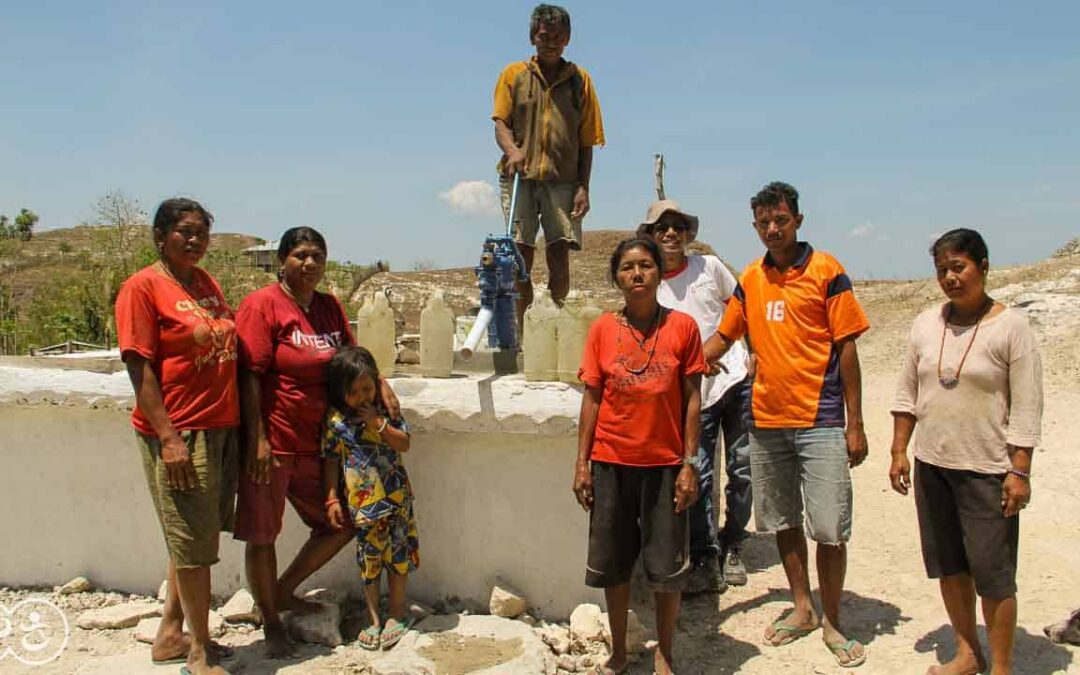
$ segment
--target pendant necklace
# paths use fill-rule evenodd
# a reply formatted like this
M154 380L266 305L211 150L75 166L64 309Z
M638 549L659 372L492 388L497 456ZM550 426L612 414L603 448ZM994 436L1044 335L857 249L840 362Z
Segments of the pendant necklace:
M618 323L619 327L617 334L617 356L616 361L628 372L634 375L639 375L645 372L649 366L657 348L659 335L659 325L662 309L658 304L652 323L653 335L653 342L651 348L645 348L648 340L647 333L642 333L642 338L638 339L634 333L625 312L625 307L620 314ZM621 337L624 325L631 337L638 345L642 352L646 353L646 359L640 368L631 367L622 352Z
M943 325L941 341L939 348L939 355L937 372L940 385L946 389L954 389L958 384L962 368L976 338L982 320L993 305L993 301L988 299L983 305L974 326L971 337L963 353L960 361L954 374L951 368L942 369L942 361L945 338L954 307L950 304Z
M279 283L279 285L289 298L291 298L301 309L305 313L309 313L311 306L311 299L305 306L294 294L283 279Z
M164 260L159 259L158 263L161 269L166 275L169 278L186 293L190 296L190 291L196 287L197 279L193 272L190 284L186 284L176 277Z
M202 321L210 336L216 336L220 331L212 321L216 321L217 315L204 307L195 296L203 294L202 288L198 287L197 276L193 274L190 287L179 280L163 260L159 260L158 263L167 276L178 286L187 297L194 308L190 313ZM192 336L198 346L199 343L197 326L192 326Z

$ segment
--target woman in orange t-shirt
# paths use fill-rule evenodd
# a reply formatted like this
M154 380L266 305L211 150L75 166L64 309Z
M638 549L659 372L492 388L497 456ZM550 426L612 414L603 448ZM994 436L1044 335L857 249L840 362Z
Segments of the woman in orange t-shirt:
M611 280L624 294L625 305L619 312L604 314L591 325L578 376L585 385L579 422L579 446L573 489L579 503L591 514L586 585L604 589L612 633L612 654L599 672L622 673L628 665L625 641L631 571L640 552L647 577L655 592L658 647L654 655L656 673L672 673L672 648L682 586L690 566L687 514L698 495L697 454L700 407L700 379L707 372L698 325L689 315L659 306L656 295L661 279L661 255L653 239L635 238L620 242L610 259Z
M164 200L155 214L152 231L160 260L128 277L120 289L115 305L118 343L137 397L132 422L141 452L151 498L163 530L169 554L167 594L160 624L150 654L155 662L186 659L185 669L194 675L227 673L222 667L210 665L226 651L209 640L208 623L211 592L210 566L218 561L219 532L231 530L238 469L239 398L236 375L237 345L233 315L215 279L196 266L207 250L213 216L194 200L178 198ZM183 633L185 617L190 629L190 638Z

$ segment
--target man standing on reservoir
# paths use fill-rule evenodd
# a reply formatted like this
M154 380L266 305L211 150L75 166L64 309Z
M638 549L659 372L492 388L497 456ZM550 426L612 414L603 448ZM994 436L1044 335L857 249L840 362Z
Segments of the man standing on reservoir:
M562 58L571 34L570 15L562 7L540 4L531 13L529 38L537 53L530 60L514 62L504 68L495 86L493 114L496 142L503 154L498 166L504 215L513 221L513 236L531 273L538 231L543 228L549 277L548 288L555 303L560 306L569 292L569 251L582 249L582 219L590 208L589 192L593 146L605 144L599 101L589 74L581 67ZM518 320L533 298L532 282L519 282ZM509 214L515 173L520 176L515 213Z
M717 332L705 343L705 357L717 372L719 359L741 336L748 335L758 361L751 396L750 448L756 528L776 532L778 548L794 601L794 610L770 625L763 636L766 644L781 647L822 627L825 644L841 667L854 667L866 661L865 646L841 633L839 614L852 521L852 489L849 469L863 463L868 452L861 409L861 376L855 339L869 328L869 323L853 293L851 282L838 260L796 238L804 217L799 211L797 190L784 182L770 183L752 198L753 226L768 252L744 269ZM820 620L813 605L808 576L807 535L816 542L816 558L823 614Z
M702 380L700 438L698 451L700 498L690 509L690 551L693 569L683 593L722 592L727 585L746 585L747 573L741 554L742 541L746 538L752 503L749 447L744 418L748 401L747 352L740 339L724 355L722 372ZM661 305L687 313L697 322L705 340L716 332L728 302L736 287L736 279L719 258L713 255L688 254L687 247L698 237L699 219L683 212L673 200L661 200L650 205L644 222L638 228L639 236L651 237L657 244L663 257L663 279L656 295ZM718 533L712 496L715 474L714 452L721 433L723 437L727 482L725 488L725 518L723 528Z

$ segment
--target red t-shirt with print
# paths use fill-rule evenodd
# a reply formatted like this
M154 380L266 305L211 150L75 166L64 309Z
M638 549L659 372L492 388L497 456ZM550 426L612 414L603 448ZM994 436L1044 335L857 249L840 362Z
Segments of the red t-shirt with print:
M684 453L684 432L682 377L706 373L708 369L703 357L701 337L696 321L688 315L678 311L666 311L655 334L646 338L643 351L619 314L606 313L591 324L578 375L580 380L589 387L602 390L591 456L592 460L632 466L663 466L681 464ZM655 351L650 361L648 355L655 341ZM631 372L644 368L642 373Z
M160 384L164 406L171 422L177 431L223 428L239 425L239 400L236 376L237 346L234 316L215 280L202 269L195 268L192 287L188 291L171 278L164 275L155 263L132 275L121 287L115 305L117 335L122 357L125 361L133 354L148 360ZM137 405L132 415L132 425L141 433L156 437L154 429Z
M326 392L326 365L340 345L355 344L346 314L340 303L333 295L315 292L308 311L304 311L276 283L253 292L240 303L236 319L242 366L260 375L261 407L267 438L275 455L313 455L319 452L321 424L328 404Z

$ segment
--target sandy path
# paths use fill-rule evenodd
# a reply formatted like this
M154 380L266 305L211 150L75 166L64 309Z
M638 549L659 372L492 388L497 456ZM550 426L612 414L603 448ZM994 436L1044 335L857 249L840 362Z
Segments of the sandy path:
M857 673L920 673L952 652L951 632L934 582L924 578L913 500L893 493L887 479L892 423L888 410L895 380L892 376L869 376L864 383L864 403L871 453L866 463L855 472L855 521L843 610L851 635L869 645L868 661ZM1033 500L1022 519L1019 579L1020 616L1016 647L1016 674L1080 673L1080 648L1052 645L1042 634L1042 626L1060 620L1080 604L1080 587L1075 570L1080 569L1080 469L1074 458L1080 430L1080 390L1049 392L1044 417L1044 449L1034 459ZM786 582L771 535L754 535L745 551L752 570L749 584L716 597L691 598L683 607L677 645L681 674L760 673L826 673L854 671L838 668L817 633L783 648L762 646L760 636L766 625L788 606ZM644 662L633 670L634 675L652 672Z

